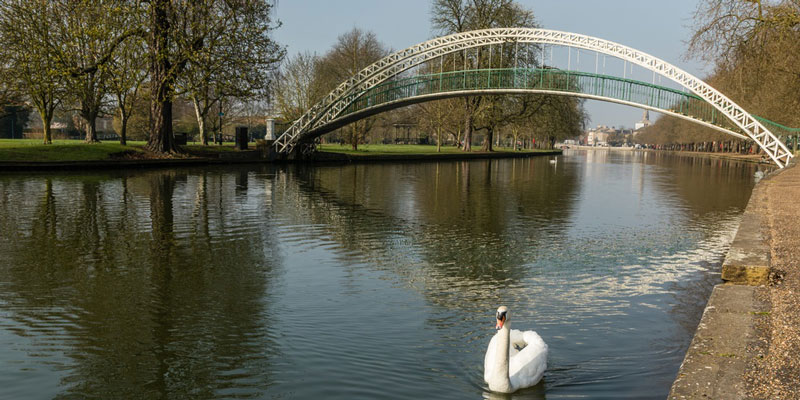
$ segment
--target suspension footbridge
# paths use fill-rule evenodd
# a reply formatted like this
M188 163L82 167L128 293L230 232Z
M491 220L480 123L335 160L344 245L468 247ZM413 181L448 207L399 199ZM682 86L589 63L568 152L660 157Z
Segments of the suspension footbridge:
M721 93L698 78L664 61L637 50L610 41L573 33L541 29L519 28L502 28L466 32L437 38L394 53L371 65L340 85L295 121L275 142L277 151L284 154L313 148L313 139L353 122L382 112L416 103L461 96L541 93L574 96L640 107L684 119L712 128L741 139L753 140L780 167L784 167L793 156L779 135L796 134L798 130L750 114ZM554 45L593 51L618 58L676 82L682 90L631 79L601 74L541 67L469 69L405 76L406 72L427 63L441 62L448 55L462 54L465 65L468 58L467 52L487 47L489 55L493 46L514 47L513 56L518 57L519 44Z

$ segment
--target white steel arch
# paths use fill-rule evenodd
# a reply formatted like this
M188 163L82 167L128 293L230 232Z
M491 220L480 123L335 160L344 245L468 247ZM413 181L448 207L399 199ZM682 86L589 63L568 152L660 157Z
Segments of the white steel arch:
M793 156L786 146L757 120L742 108L718 91L698 78L654 56L617 43L581 34L544 29L524 28L494 28L454 34L433 39L394 53L374 63L340 85L297 120L275 141L278 152L287 153L309 133L336 119L347 106L367 90L407 70L438 57L472 48L510 42L533 43L573 47L610 55L637 65L659 74L680 84L711 104L741 129L764 150L779 167L784 167Z

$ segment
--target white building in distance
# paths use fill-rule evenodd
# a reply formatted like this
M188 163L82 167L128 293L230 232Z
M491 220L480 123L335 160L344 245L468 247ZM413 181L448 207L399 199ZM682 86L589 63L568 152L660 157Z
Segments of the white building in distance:
M653 124L651 122L649 119L649 110L644 110L642 120L638 122L634 125L634 130L637 131L644 128L649 126Z

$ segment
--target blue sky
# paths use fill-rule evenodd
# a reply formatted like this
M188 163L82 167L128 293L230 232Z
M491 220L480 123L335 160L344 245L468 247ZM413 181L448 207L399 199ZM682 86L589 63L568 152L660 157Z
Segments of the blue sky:
M517 0L523 5L533 10L542 28L568 31L590 35L617 42L649 53L701 77L705 76L710 68L696 61L685 59L686 42L689 38L693 14L697 6L697 0L676 0L664 3L648 0ZM430 0L277 0L276 15L283 25L275 33L275 39L287 47L289 55L304 51L324 53L335 43L337 36L357 26L362 29L373 31L383 43L393 50L400 50L433 37L429 16ZM641 118L642 110L615 104L588 100L586 106L591 115L590 127L598 124L630 127ZM595 54L582 52L579 68L594 72ZM607 59L606 74L622 75L622 63ZM652 81L652 73L634 69L632 77L645 81ZM555 52L554 61L566 67L568 52L564 50ZM576 51L570 53L573 70L578 64Z

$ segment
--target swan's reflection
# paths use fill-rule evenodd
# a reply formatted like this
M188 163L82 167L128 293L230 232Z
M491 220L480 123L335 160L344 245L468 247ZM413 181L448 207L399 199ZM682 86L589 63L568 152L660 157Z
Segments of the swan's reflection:
M546 400L546 383L544 379L536 385L532 387L523 389L511 394L507 394L492 392L485 389L482 394L482 398L488 400Z

